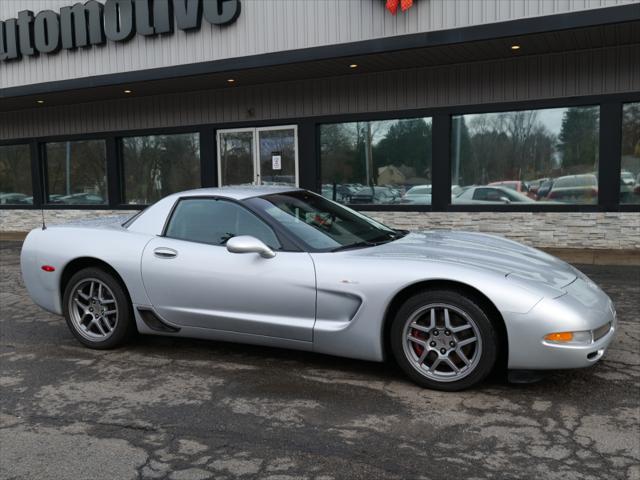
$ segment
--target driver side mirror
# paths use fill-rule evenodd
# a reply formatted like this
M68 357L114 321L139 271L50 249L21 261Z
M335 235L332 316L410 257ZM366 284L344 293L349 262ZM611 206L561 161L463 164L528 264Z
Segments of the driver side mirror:
M505 196L501 196L500 199L500 200L506 204L510 204L511 203L510 199Z
M226 249L232 253L256 253L265 258L273 258L277 255L274 251L260 240L252 236L244 235L233 237L226 242Z

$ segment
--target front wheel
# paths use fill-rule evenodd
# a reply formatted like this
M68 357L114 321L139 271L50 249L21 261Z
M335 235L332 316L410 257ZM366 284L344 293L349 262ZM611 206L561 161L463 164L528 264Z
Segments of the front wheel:
M438 390L455 391L468 388L481 382L492 370L496 361L498 344L497 334L491 322L483 310L470 298L455 290L435 290L422 292L409 298L397 312L391 326L391 347L396 360L405 373L416 383L421 386Z
M101 268L89 267L74 274L67 284L63 298L63 311L68 327L77 339L85 346L96 349L108 349L120 346L136 331L130 302L122 285L115 277Z

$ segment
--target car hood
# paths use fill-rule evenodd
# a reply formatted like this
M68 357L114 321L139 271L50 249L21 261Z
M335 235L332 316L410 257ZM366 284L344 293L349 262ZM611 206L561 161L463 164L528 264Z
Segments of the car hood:
M426 231L428 232L411 233L398 240L374 247L350 251L355 254L381 258L408 259L435 261L469 266L485 270L492 270L503 275L513 275L530 281L541 282L559 289L572 283L577 277L575 269L566 263L544 252L498 236L471 232Z

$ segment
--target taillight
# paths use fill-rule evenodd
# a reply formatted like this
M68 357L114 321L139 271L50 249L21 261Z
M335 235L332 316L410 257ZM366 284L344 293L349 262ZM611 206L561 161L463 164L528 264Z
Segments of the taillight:
M44 265L40 268L44 271L47 272L54 272L56 268L50 265Z

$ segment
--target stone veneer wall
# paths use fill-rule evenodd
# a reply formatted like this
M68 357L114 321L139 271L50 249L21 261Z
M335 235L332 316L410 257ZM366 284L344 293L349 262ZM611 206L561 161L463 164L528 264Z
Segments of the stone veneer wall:
M535 247L552 248L600 249L640 249L640 213L630 212L605 213L527 212L432 212L428 213L408 212L371 212L370 216L378 220L396 227L414 230L437 229L450 229L474 231L497 234Z
M537 247L552 248L599 249L640 249L640 213L633 212L601 213L519 212L367 212L368 215L391 226L413 230L440 229L450 229L476 231L498 234ZM41 225L41 214L39 210L0 210L0 232L25 232ZM50 225L103 216L113 216L132 215L135 211L89 210L45 210L46 223Z

